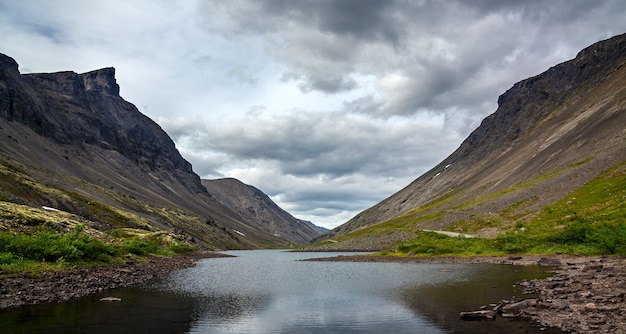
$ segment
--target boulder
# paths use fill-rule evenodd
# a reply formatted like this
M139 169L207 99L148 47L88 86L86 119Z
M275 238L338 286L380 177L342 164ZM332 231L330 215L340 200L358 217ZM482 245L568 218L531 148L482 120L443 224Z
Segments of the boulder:
M460 315L461 320L495 320L497 314L495 311L491 310L478 310L480 311L475 311L461 312Z
M537 264L541 266L560 267L562 264L559 259L553 258L542 258L538 260Z
M501 310L502 310L502 314L517 315L521 314L524 310L528 309L529 307L536 306L538 300L534 299L526 299L524 300L504 305Z

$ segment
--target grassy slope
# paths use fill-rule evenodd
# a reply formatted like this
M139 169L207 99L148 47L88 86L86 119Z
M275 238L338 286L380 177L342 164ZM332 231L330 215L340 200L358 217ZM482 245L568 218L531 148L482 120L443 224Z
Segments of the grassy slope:
M130 258L152 254L173 255L179 252L191 251L195 248L181 237L175 234L156 230L141 217L135 214L131 210L125 211L85 197L79 194L41 183L17 166L5 161L0 161L0 273L4 274L25 271L34 272L52 268L60 269L78 264L87 265L126 261ZM114 192L101 189L103 194L134 209L152 213L164 221L175 223L179 220L194 221L200 219L180 210L152 207L144 203L121 197ZM38 202L76 212L77 214L36 205Z
M86 226L90 222L81 217L62 211L54 211L6 202L0 202L0 274L11 274L17 272L27 272L36 273L42 270L62 269L76 265L97 265L139 260L144 256L152 254L172 256L176 254L194 250L193 246L182 240L177 240L175 235L162 232L151 232L144 230L128 228L117 228L103 232Z
M215 222L207 221L198 215L178 207L157 205L128 196L107 188L79 179L58 174L52 176L56 179L64 179L65 189L60 188L38 179L20 166L4 160L0 160L0 202L14 203L39 208L43 205L52 207L68 212L74 213L89 228L104 230L123 228L130 228L152 232L158 232L163 230L157 226L166 226L175 233L176 228L194 230L208 238L205 247L209 249L228 248L238 248L237 237L226 228ZM0 231L7 228L7 216L0 216ZM183 238L182 234L176 238Z
M440 255L449 254L476 255L480 254L489 255L517 253L565 253L585 255L598 254L613 254L626 255L626 163L622 163L606 171L552 205L546 207L527 224L519 223L506 227L506 233L494 238L475 238L469 239L448 237L430 232L419 232L414 240L397 245L396 250L398 254L423 254ZM372 227L366 231L357 232L381 234L379 229L396 228L408 228L419 221L411 220L410 215ZM480 227L481 222L471 221L464 226ZM491 221L482 223L497 226L503 222ZM506 216L506 212L513 212L515 208L508 208L502 211L502 216ZM528 184L521 184L516 187L524 187ZM524 203L517 203L512 206L518 206ZM421 216L419 220L428 218Z

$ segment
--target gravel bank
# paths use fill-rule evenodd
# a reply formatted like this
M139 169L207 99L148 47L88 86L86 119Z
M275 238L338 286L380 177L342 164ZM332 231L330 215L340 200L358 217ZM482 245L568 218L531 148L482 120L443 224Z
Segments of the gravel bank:
M476 310L496 311L497 316L525 318L547 327L555 327L569 333L626 333L626 258L622 257L526 256L492 257L433 257L417 258L386 256L358 255L311 259L317 261L351 261L374 262L431 263L479 263L553 266L555 270L554 275L545 279L536 279L519 282L524 288L524 293L538 297L501 301L494 301L494 305L476 305Z
M166 274L174 270L193 266L198 259L229 256L224 254L215 252L199 252L173 257L151 257L141 262L107 266L85 268L81 267L65 271L48 271L37 277L32 277L27 275L5 276L0 276L0 309L15 307L32 304L61 302L112 289L125 287L146 282L152 279Z

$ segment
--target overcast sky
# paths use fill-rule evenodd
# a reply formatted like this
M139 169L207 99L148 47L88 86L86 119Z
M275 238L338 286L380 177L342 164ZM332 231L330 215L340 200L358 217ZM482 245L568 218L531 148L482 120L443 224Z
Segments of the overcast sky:
M22 73L72 70L79 73L114 66L122 97L159 124L172 137L180 151L202 178L234 177L261 190L292 215L332 229L407 185L454 151L483 118L496 110L498 96L518 81L540 73L550 67L574 57L579 50L595 42L626 32L626 1L555 0L535 1L446 1L336 0L214 1L168 0L98 1L0 0L0 51L16 59Z

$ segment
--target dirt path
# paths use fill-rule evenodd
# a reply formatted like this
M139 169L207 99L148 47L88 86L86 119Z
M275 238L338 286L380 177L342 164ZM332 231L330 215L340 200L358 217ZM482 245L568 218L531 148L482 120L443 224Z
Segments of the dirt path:
M432 232L448 236L452 237L471 238L475 238L476 236L474 235L466 234L455 232L439 230L423 230L421 231L428 232Z

